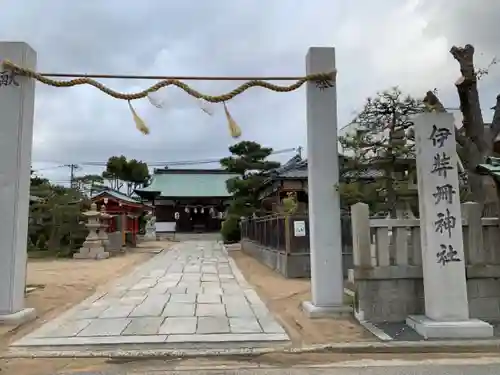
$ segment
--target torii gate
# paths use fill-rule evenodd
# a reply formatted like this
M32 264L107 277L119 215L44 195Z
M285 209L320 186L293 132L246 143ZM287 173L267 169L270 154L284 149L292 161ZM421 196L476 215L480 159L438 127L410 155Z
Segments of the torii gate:
M34 108L35 80L27 75L14 75L4 68L0 76L0 112L2 116L0 129L0 322L20 323L35 317L35 311L24 306L27 249L27 238L31 159ZM310 317L321 317L341 314L350 310L343 305L343 285L339 194L335 188L339 180L337 133L337 105L335 84L319 85L317 80L302 77L300 84L295 84L296 89L306 82L307 88L307 141L309 200L311 275L312 300L303 304L304 310ZM28 44L21 42L0 42L0 59L9 61L22 68L36 72L36 53ZM306 59L306 74L311 75L332 72L332 82L335 77L335 48L310 47ZM260 83L253 86L266 86Z

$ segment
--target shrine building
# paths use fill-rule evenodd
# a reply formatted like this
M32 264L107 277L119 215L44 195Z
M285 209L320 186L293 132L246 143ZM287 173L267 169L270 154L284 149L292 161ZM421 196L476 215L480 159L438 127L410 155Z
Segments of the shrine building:
M224 170L216 169L166 169L155 169L154 173L148 186L135 190L136 194L142 198L145 203L153 206L156 219L156 232L212 232L220 230L226 207L229 203L231 196L226 187L226 180L238 176Z

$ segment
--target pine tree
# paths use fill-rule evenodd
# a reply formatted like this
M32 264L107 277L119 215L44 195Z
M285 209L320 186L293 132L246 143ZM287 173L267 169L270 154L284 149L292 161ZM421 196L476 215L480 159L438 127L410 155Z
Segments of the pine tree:
M260 211L261 205L258 196L258 189L267 177L266 172L280 166L280 163L266 160L273 152L272 148L263 147L258 143L251 141L243 141L229 147L232 156L221 159L220 164L229 172L239 175L227 181L227 186L228 192L232 194L233 198L228 210L228 215L234 216L238 218L242 216L247 217Z
M399 202L407 200L416 194L409 185L409 180L414 176L415 146L412 129L413 125L412 116L423 111L424 107L422 101L403 94L400 89L396 87L377 94L376 98L368 98L362 111L358 114L353 122L358 126L353 133L340 138L340 142L348 159L343 167L344 171L349 171L350 179L340 184L340 191L343 198L351 203L358 201L364 201L370 204L375 211L387 211L392 217L396 217L398 208L402 208ZM374 171L382 172L380 176L376 176L372 184L360 183L361 176Z

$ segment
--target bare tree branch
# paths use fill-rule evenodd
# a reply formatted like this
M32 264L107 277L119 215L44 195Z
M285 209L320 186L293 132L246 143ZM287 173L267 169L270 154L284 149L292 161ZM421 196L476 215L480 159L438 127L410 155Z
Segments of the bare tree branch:
M490 134L493 144L500 133L500 95L497 95L496 99L496 103L494 107L490 109L494 109L494 114L492 122L490 125Z
M475 143L480 153L484 154L488 153L492 145L488 144L485 139L485 129L482 114L477 86L477 77L475 72L473 59L474 55L474 46L467 44L463 48L455 46L451 48L450 52L455 59L459 63L462 76L457 80L456 85L460 103L460 107L463 117L463 125L465 129L466 136Z

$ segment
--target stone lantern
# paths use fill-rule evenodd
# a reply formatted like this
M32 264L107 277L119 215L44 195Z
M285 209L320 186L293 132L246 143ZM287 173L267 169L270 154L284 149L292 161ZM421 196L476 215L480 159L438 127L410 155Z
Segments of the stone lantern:
M109 225L108 226L109 221L108 220L112 218L112 215L108 214L105 210L105 205L101 205L100 218L100 223L101 225L99 229L98 235L105 249L107 249L109 245L109 240L108 235L106 231Z
M109 253L105 251L102 241L97 232L97 230L101 228L100 218L101 216L101 212L97 211L97 207L95 203L92 203L89 211L84 212L83 215L87 218L88 222L84 225L89 229L89 233L79 252L74 254L73 257L76 259L104 259L109 257Z

